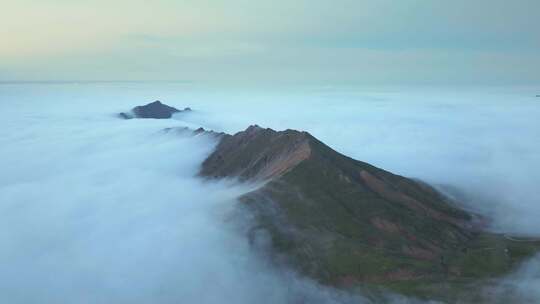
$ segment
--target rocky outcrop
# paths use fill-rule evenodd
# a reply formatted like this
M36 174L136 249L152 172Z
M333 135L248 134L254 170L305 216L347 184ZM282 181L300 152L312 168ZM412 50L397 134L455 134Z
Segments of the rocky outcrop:
M169 133L175 133L179 134L195 136L200 135L208 135L214 137L218 139L221 139L225 137L229 137L232 135L229 135L223 132L218 132L211 130L206 130L202 127L194 130L190 128L186 127L175 127L173 128L167 128L163 129L164 132Z
M155 101L146 105L134 107L130 112L125 112L119 113L120 117L125 119L138 118L143 118L166 119L171 118L173 114L183 112L190 112L191 110L190 108L186 108L183 110L179 110L173 107L164 104L159 101Z
M256 125L249 127L244 131L231 136L224 137L220 142L215 152L206 159L202 166L201 175L215 178L232 177L236 177L242 180L266 180L281 175L302 161L308 158L311 152L308 142L308 134L292 130L288 130L281 132L276 132L270 129L264 129Z
M399 292L422 296L435 294L444 286L462 286L505 273L523 259L536 252L540 246L539 242L519 243L503 236L483 231L485 220L460 208L449 199L425 183L394 174L366 163L349 158L333 150L308 133L293 130L277 131L250 125L245 131L222 136L215 150L202 164L200 175L211 179L228 177L246 181L262 182L263 186L241 197L244 206L255 214L258 221L252 232L252 237L259 232L269 235L275 257L290 264L304 274L326 284L346 288L370 285L387 287Z

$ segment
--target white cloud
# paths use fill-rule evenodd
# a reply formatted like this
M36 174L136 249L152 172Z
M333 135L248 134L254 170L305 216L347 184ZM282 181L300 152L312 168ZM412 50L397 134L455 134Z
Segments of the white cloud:
M222 302L225 297L234 303L279 303L301 298L311 302L351 300L347 296L271 267L249 246L241 232L243 218L234 216L234 198L246 189L224 184L206 184L193 177L200 163L211 150L214 142L205 137L187 138L158 132L163 128L178 125L202 126L233 133L253 123L277 129L293 128L308 131L340 152L400 174L421 178L432 183L453 185L466 192L471 206L495 218L494 230L538 235L540 208L536 197L540 160L537 155L539 139L537 88L371 88L320 86L278 87L270 82L266 88L202 86L193 85L121 83L104 84L0 85L0 107L3 119L0 134L0 265L4 265L0 274L1 299L9 303L86 301L92 303L113 299L115 303L167 303L180 301L211 303ZM190 106L196 111L177 120L118 120L112 114L157 99L179 108ZM518 272L501 283L531 289L537 285L536 274ZM244 292L236 292L240 283Z
M200 163L213 148L215 140L206 136L189 137L161 132L163 128L179 124L172 121L137 120L125 121L112 115L119 107L112 99L102 99L99 93L89 95L84 86L38 85L28 92L27 87L2 85L1 109L4 117L0 135L0 168L0 266L0 302L7 303L186 303L283 303L299 301L339 303L352 301L352 297L299 278L294 274L270 265L248 244L244 229L250 220L236 209L236 198L248 189L224 183L206 183L195 177Z

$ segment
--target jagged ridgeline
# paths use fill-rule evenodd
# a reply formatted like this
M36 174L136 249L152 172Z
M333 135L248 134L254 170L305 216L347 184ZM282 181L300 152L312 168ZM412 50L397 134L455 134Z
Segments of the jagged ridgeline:
M263 231L270 236L274 257L289 264L304 274L324 284L348 289L375 290L382 288L417 297L432 297L450 301L459 299L481 300L480 288L471 288L485 285L514 268L516 264L538 251L540 243L533 241L524 242L508 237L483 231L485 220L475 214L469 213L425 183L391 173L368 164L345 156L333 150L308 133L291 130L278 132L256 126L251 126L244 131L231 135L220 135L220 141L215 150L202 164L200 175L209 178L237 178L242 181L264 182L263 186L241 197L242 204L254 212L258 221L252 232Z

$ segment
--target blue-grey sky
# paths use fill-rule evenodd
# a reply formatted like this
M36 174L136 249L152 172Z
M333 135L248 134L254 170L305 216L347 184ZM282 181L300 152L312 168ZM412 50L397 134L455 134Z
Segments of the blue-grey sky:
M474 1L412 0L325 0L270 1L238 0L151 0L1 0L0 21L0 80L154 80L311 82L337 83L352 82L371 84L536 84L540 82L540 0L478 0Z

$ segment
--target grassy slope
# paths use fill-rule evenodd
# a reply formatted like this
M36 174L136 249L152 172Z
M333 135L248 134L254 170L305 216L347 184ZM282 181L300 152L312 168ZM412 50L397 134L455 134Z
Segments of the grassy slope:
M474 293L470 286L506 273L524 259L538 251L540 244L510 241L503 236L484 232L471 232L446 222L437 221L411 210L405 206L387 201L357 182L359 169L368 170L392 182L398 187L411 181L338 154L314 140L313 149L318 152L278 179L270 182L262 189L242 198L259 210L261 224L271 232L273 244L277 252L284 254L295 267L308 276L316 278L323 283L341 287L382 286L397 292L422 298L431 297L449 300L453 297L472 297ZM418 190L419 185L413 183L400 189L418 198L433 208L457 218L468 219L468 214L443 202L436 192ZM409 245L428 250L430 245L440 249L436 258L419 258L403 253ZM402 231L386 232L376 228L369 220L375 217L383 218L398 225Z

